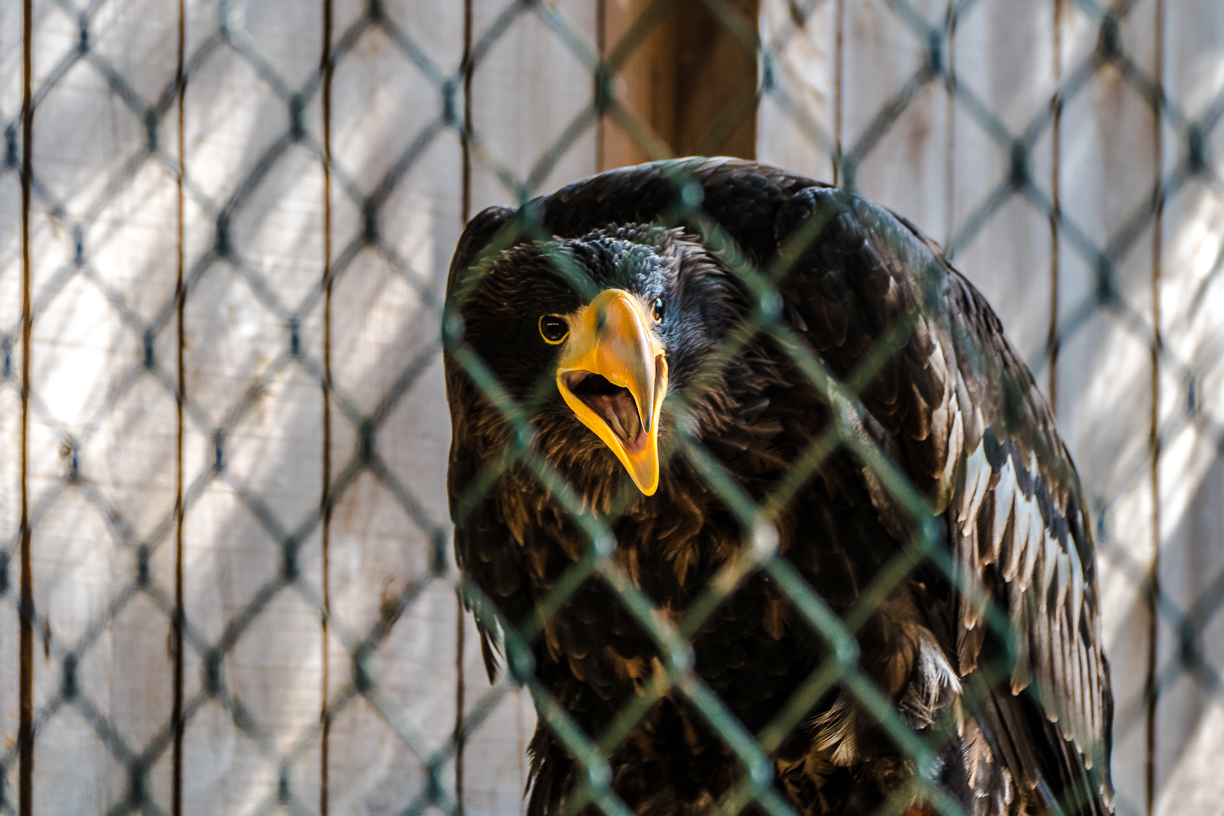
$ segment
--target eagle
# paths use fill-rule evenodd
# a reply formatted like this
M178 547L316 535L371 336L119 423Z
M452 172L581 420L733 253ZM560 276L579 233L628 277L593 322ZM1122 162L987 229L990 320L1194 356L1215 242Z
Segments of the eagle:
M856 194L766 164L727 158L689 158L612 170L511 208L486 208L466 224L451 263L443 323L445 377L453 432L447 480L456 554L492 682L515 636L521 653L510 663L544 710L529 747L528 815L599 813L608 800L643 816L694 816L716 810L816 814L1112 814L1109 762L1113 703L1102 645L1093 543L1081 485L1050 408L986 300L910 221ZM597 768L575 754L574 732L604 755ZM760 740L764 767L745 753L744 736ZM836 623L822 627L813 607Z

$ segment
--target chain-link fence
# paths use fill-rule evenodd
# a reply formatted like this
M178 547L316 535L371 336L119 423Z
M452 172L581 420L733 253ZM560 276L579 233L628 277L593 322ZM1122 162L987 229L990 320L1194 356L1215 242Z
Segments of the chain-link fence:
M608 779L607 760L661 693L685 699L730 749L738 773L711 809L789 812L771 776L769 756L835 688L848 688L920 770L941 747L936 736L914 734L848 648L868 612L924 557L962 583L939 537L919 534L861 606L833 611L786 559L754 543L777 509L742 490L698 439L672 453L701 476L738 522L740 552L685 615L670 624L613 557L616 513L589 516L522 436L496 464L520 463L554 488L588 545L544 603L552 614L590 578L603 582L672 668L603 733L584 733L553 699L527 659L549 616L503 622L511 671L490 688L456 590L479 597L454 567L444 479L448 433L441 378L445 270L465 218L489 203L518 204L595 171L602 128L614 128L652 159L666 149L617 77L674 3L235 3L42 0L0 7L0 115L7 145L0 180L0 434L0 712L0 813L519 812L533 704L584 771L569 813L592 801L607 814L627 811ZM915 220L988 293L1052 399L1083 478L1100 560L1103 641L1114 664L1117 806L1120 813L1213 813L1220 797L1209 759L1220 749L1220 529L1219 296L1224 21L1212 2L763 2L758 20L719 0L703 5L759 63L757 104L729 98L709 131L724 134L755 115L759 157L862 191ZM769 575L830 654L764 729L748 731L685 660L689 641L722 600L757 575ZM872 467L919 531L930 532L931 505L895 467L847 430L870 371L841 381L792 337L766 295L789 271L731 242L680 172L658 216L703 232L756 302L748 333L785 345L806 385L849 411L797 462L809 475L836 452ZM449 351L513 424L528 416L451 331ZM919 772L914 783L939 813L962 812ZM549 235L538 214L496 238ZM630 19L616 43L601 35L618 6ZM904 810L908 786L883 811Z

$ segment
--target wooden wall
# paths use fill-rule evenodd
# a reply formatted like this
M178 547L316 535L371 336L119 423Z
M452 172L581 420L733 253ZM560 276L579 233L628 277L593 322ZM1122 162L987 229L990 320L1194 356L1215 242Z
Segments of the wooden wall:
M112 0L88 6L33 0L34 184L27 245L33 312L29 404L21 402L22 199L19 180L22 4L0 3L0 126L8 128L0 191L0 807L17 810L21 796L18 598L23 484L31 523L33 713L38 717L30 789L37 812L402 813L429 783L423 762L489 694L473 632L445 581L431 579L431 554L448 533L443 477L449 436L438 351L438 310L447 262L466 215L639 158L692 151L753 84L743 36L756 18L771 55L760 78L770 95L708 143L855 187L904 213L950 247L956 262L986 293L1051 396L1098 513L1105 623L1118 698L1115 774L1126 812L1218 814L1224 702L1210 683L1224 663L1221 557L1220 273L1224 216L1220 167L1181 182L1133 241L1117 241L1158 180L1170 186L1187 159L1185 128L1164 126L1115 64L1095 72L1061 105L1050 102L1098 48L1101 20L1070 0L979 0L961 13L939 57L1008 134L1032 132L1027 193L1000 191L1014 160L939 76L928 82L926 26L944 29L947 0L915 0L909 21L885 0L737 2L732 32L694 1L675 4L613 84L626 112L595 121L593 55L611 52L645 5L635 0L551 0L523 13L506 0L435 3L383 0L377 19L362 0L185 0L180 54L178 7L158 0ZM1224 87L1224 10L1213 0L1137 0L1118 28L1129 66L1165 83L1169 108L1210 125ZM532 706L512 690L496 704L441 774L472 814L520 813ZM1203 659L1197 674L1168 673L1179 647L1178 614L1203 629L1189 642ZM1097 248L1108 252L1119 298L1096 310ZM379 693L362 695L349 651L361 645ZM1155 625L1144 581L1156 574L1166 594ZM466 156L456 123L468 109L477 139ZM1154 669L1164 685L1154 709L1141 694ZM181 652L172 633L177 603L189 621ZM466 47L478 60L467 89L459 75ZM169 725L177 700L188 720L179 741ZM1208 159L1224 151L1224 127L1207 140ZM188 75L181 106L173 88L180 65ZM887 129L879 112L891 103L901 112ZM625 133L639 127L650 143L634 146ZM1056 230L1046 204L1062 207Z
M600 170L663 158L690 155L722 155L753 158L756 146L756 25L761 0L735 0L726 4L721 19L701 0L686 0L660 5L647 0L597 0L597 48L608 57L617 73L610 86L617 103L598 125L596 149Z
M884 2L837 0L807 5L776 0L762 4L762 39L777 46L771 78L784 93L761 101L757 157L846 184L906 215L945 244L958 267L986 294L1052 402L1092 503L1097 533L1103 619L1116 699L1114 769L1120 813L1202 814L1219 813L1222 700L1218 672L1224 657L1224 624L1215 612L1224 565L1221 543L1220 415L1219 314L1207 312L1224 291L1219 282L1224 225L1220 159L1206 172L1186 177L1190 126L1215 122L1224 96L1224 5L1206 0L1129 2L1117 22L1117 58L1101 59L1105 15L1115 4L989 0L968 4L914 0L910 20ZM930 71L929 31L952 31L938 56L956 74L956 85ZM1011 140L1023 143L1028 175L1018 189L1007 184L1015 166ZM1164 117L1158 118L1146 83L1164 83ZM879 110L890 104L901 110L892 126L881 132ZM1177 657L1183 642L1194 669L1180 671ZM1108 270L1112 296L1101 298L1100 270ZM815 5L813 13L797 25L794 9ZM1144 692L1151 681L1161 692L1154 704ZM1152 601L1153 578L1164 594ZM849 173L834 157L850 157Z

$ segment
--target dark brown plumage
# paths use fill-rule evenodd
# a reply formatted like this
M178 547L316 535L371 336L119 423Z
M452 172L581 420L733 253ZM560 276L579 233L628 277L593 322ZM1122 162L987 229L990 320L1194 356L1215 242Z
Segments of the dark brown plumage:
M915 533L911 515L849 445L838 445L810 475L791 484L786 479L834 421L855 439L876 446L932 504L943 544L963 577L985 589L1017 631L1017 660L984 615L988 605L963 595L936 564L920 561L857 630L861 667L939 757L931 777L969 814L1108 813L1111 697L1099 630L1093 547L1076 474L1049 409L982 296L909 223L854 195L769 166L727 159L691 159L613 171L564 188L529 205L552 239L518 230L513 210L490 208L469 222L453 259L448 290L447 386L453 426L449 487L459 565L511 624L529 623L540 600L589 548L588 538L521 458L496 473L515 435L502 412L459 363L477 360L531 416L533 449L568 482L587 513L605 516L616 538L611 558L674 624L750 540L734 513L685 450L687 437L704 447L739 490L766 508L780 553L837 614L846 615ZM694 670L750 733L759 733L828 657L828 647L767 574L753 570L703 624L692 640ZM531 643L537 678L593 740L664 671L661 651L602 578L587 577ZM896 794L903 810L925 813L929 803L907 791L915 766L847 689L836 685L773 752L774 787L800 814L868 814ZM672 688L611 754L612 790L642 816L704 813L743 778L743 764L683 695ZM775 280L781 300L767 303L803 347L841 381L856 377L882 341L896 345L866 380L859 409L831 401L769 334L741 332L756 295L731 268L728 252L739 252L768 273L782 256L795 262ZM590 374L579 363L585 336L603 338L615 307L650 336L636 340L643 367L630 385ZM532 743L532 816L559 812L582 772L543 721ZM634 384L662 382L657 489L649 496L650 406ZM679 182L709 218L674 216ZM485 656L492 675L497 646L485 632ZM727 358L718 349L732 335L744 339Z

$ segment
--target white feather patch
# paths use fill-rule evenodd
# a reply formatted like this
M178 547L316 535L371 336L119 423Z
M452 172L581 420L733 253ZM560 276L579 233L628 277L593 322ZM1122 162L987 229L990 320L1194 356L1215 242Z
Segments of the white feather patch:
M1009 581L1017 579L1021 590L1027 590L1030 578L1023 566L1029 562L1028 546L1033 520L1034 503L1025 497L1017 488L1014 499L1016 519L1012 537L1012 553L1009 562L1009 571L1003 574Z
M912 728L922 728L930 725L940 711L960 695L962 689L958 676L931 632L924 627L918 627L919 646L912 677L897 706Z
M1078 638L1081 612L1084 595L1084 578L1078 554L1077 552L1072 552L1069 557L1072 572L1071 581L1071 605L1072 627L1073 634ZM1069 540L1068 547L1073 546Z
M952 426L947 438L947 444L944 468L939 480L939 486L936 510L941 513L946 509L955 491L954 479L956 472L956 467L962 453L964 441L963 428L963 421L960 410L955 404L955 399L948 400L952 405Z
M1000 476L995 488L995 512L992 536L996 546L1000 547L1001 556L1006 558L1007 562L1003 567L1003 575L1006 580L1013 580L1018 567L1019 553L1014 542L1011 548L1004 552L1001 547L1013 509L1013 504L1016 493L1016 480L1013 466L1009 456L1000 472Z
M986 459L983 441L979 443L966 461L965 499L962 504L961 521L963 535L968 535L971 529L977 527L977 516L988 488L991 475L991 469ZM997 559L997 549L993 548Z
M1025 544L1025 559L1021 571L1021 587L1027 591L1032 583L1036 565L1037 556L1041 549L1043 540L1046 536L1045 525L1035 496L1027 502L1030 507L1029 529Z
M818 752L829 754L829 761L838 766L848 766L856 764L859 756L857 742L857 709L850 695L843 690L829 709L812 720L810 726L814 734L814 746Z

